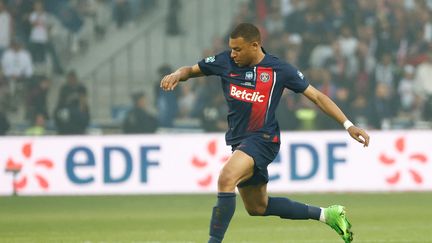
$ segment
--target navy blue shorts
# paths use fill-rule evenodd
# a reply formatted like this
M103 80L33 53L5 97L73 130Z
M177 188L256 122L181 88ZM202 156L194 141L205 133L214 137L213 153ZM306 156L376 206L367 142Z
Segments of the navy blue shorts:
M249 137L245 139L240 143L232 146L232 151L238 150L242 151L252 157L254 161L254 171L252 177L245 181L240 183L237 187L243 187L253 185L267 184L269 180L269 177L267 167L276 157L279 151L280 145L279 139L277 139L277 142L273 142L274 138L266 134L258 134Z

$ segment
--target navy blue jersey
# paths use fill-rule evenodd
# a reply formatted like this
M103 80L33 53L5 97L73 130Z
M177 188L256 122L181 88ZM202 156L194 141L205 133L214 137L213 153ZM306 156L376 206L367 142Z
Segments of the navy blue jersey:
M240 143L245 138L255 134L260 133L276 142L279 142L280 129L275 116L276 109L284 89L287 88L297 93L302 92L310 85L301 72L289 64L281 60L276 57L266 53L264 59L258 64L252 67L238 67L230 57L230 51L226 51L214 56L205 58L198 63L201 72L206 75L216 75L221 77L221 81L223 92L229 108L228 117L227 117L229 129L226 134L226 141L228 145L232 145Z

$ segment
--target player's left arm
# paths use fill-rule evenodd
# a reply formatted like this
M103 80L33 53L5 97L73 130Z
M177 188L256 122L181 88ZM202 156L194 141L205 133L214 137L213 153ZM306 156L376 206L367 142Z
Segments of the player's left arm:
M369 143L369 135L362 129L355 126L348 120L346 116L341 110L329 97L318 90L311 85L309 85L303 93L306 97L314 103L324 112L328 115L332 117L338 122L346 128L352 138L353 138L364 145L364 147L367 147Z

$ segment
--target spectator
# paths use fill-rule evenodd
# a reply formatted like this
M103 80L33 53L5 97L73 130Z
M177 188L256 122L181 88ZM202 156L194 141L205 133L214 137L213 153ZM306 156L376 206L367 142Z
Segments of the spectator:
M34 4L34 11L30 14L29 21L31 25L30 42L29 49L32 55L33 61L36 65L37 64L45 63L46 59L46 54L48 39L49 24L48 23L48 14L45 12L42 1L36 1Z
M318 113L316 109L311 102L309 102L305 96L301 96L303 97L300 97L300 101L299 106L295 112L295 115L298 121L299 121L299 125L297 129L302 130L315 130L318 128L317 119Z
M375 80L377 84L382 83L388 86L390 93L394 92L395 84L396 67L395 66L392 59L392 55L389 53L384 53L381 57L380 62L376 65L375 76Z
M366 24L367 25L371 25L375 23L376 21L376 1L364 0L358 0L357 3L357 10L355 15L356 17L357 24L361 26L362 25ZM360 34L359 37L361 36Z
M290 2L292 10L285 18L285 31L292 33L300 33L302 28L302 26L304 19L304 15L303 17L305 6L305 2L297 0L290 1Z
M329 71L324 69L314 69L311 73L311 79L314 80L319 81L319 83L316 87L323 93L332 99L334 99L336 94L337 87L333 81L332 83L332 77Z
M60 11L59 18L64 27L69 31L69 41L70 51L73 53L78 53L80 49L80 38L81 32L84 22L83 18L78 12L78 11L70 6L66 6L68 7L65 7Z
M276 5L271 7L271 11L269 15L266 19L265 21L265 25L267 32L271 35L275 33L282 33L282 32L284 28L284 20L281 11L280 6L279 6ZM272 3L275 3L275 1L272 1Z
M419 65L415 74L415 81L416 93L421 97L423 105L423 119L428 120L432 120L432 84L431 80L432 74L432 53L430 50L427 61Z
M144 93L140 92L133 95L132 98L133 103L133 107L127 114L124 121L123 126L123 132L127 134L135 134L154 133L157 128L157 121L155 117L149 113L147 100Z
M57 107L55 114L55 120L58 134L62 135L85 134L88 126L90 122L90 113L88 104L86 91L82 90L77 92L78 96L75 100L69 101L62 106Z
M354 56L355 51L357 47L358 42L357 38L353 36L351 28L347 25L343 25L341 28L341 34L338 39L338 40L340 44L341 51L344 56L349 57Z
M174 91L169 92L165 92L160 88L160 84L157 82L154 87L156 100L156 107L158 111L158 120L159 126L164 127L172 127L174 120L177 115L178 111L178 103L179 89L175 89ZM162 65L158 71L161 78L171 73L172 71L171 67L167 65Z
M218 82L217 77L205 76L201 77L199 77L195 79L193 84L194 88L195 98L194 105L191 111L190 116L195 118L199 117L202 113L204 108L212 102L215 94L214 90L216 90L220 89L220 82Z
M327 38L326 26L323 13L320 11L311 11L309 10L305 12L304 20L305 19L304 25L301 33L302 37L302 44L303 48L301 62L301 66L307 67L309 57L311 53L315 46L319 44L323 41L326 42ZM324 41L323 39L324 36Z
M329 24L334 33L336 33L340 32L344 25L348 24L351 19L350 17L345 10L344 5L344 1L340 0L330 0L331 4L329 10L327 18L328 18Z
M374 113L369 99L367 98L365 94L359 93L357 93L351 105L351 111L353 115L353 123L361 127L378 128L373 126L373 117Z
M14 25L14 35L18 38L23 41L27 44L28 38L29 40L30 31L31 27L29 21L29 16L32 11L33 7L34 0L22 1L24 0L9 0L5 2L9 3L8 4L8 8L13 19Z
M12 34L13 30L12 28L13 26L13 22L9 13L6 8L4 1L5 0L0 0L0 58L1 58L4 51L9 47Z
M357 36L360 42L367 46L368 55L374 57L376 57L378 42L376 35L375 37L374 27L371 25L359 25L357 29Z
M32 124L32 126L26 129L25 134L25 135L30 136L41 136L46 134L45 123L45 115L43 114L36 114L33 119Z
M215 132L226 131L228 128L226 117L228 112L223 95L212 95L209 102L205 106L202 112L201 117L201 122L203 129L207 132Z
M408 38L407 31L405 28L401 27L402 28L397 28L393 31L392 36L393 44L392 42L393 48L393 53L395 57L396 55L396 64L402 67L407 61L408 47L409 43Z
M408 65L404 67L404 76L400 82L399 83L398 87L399 101L402 111L407 112L413 112L415 109L416 99L417 101L414 86L414 73L415 69L412 65Z
M58 100L57 107L63 106L67 104L69 104L79 99L80 94L85 93L87 93L86 87L78 80L76 72L73 70L68 73L66 78L66 82L60 89L59 97Z
M27 97L27 117L30 121L33 120L36 115L42 114L46 120L50 117L48 115L47 100L48 92L50 84L50 80L46 77L39 77L35 79L34 87L30 87Z
M365 94L369 92L371 86L371 82L370 80L376 64L376 61L373 55L371 55L370 49L366 43L360 42L357 46L357 50L355 54L354 62L353 66L355 75L354 79L355 81L353 89L356 92Z
M298 50L294 49L291 49L289 48L285 50L284 55L284 59L289 63L296 67L298 67L299 61L299 54Z
M33 74L33 65L31 57L28 51L24 49L21 40L16 39L11 42L11 46L5 51L2 57L2 67L5 77L9 79L21 79L30 78Z
M130 12L131 12L130 9L129 2L126 0L115 0L114 2L113 11L113 15L114 21L115 21L118 28L122 28L130 19L129 20Z
M335 92L334 97L332 97L333 101L341 108L341 110L347 111L345 113L348 117L352 117L352 115L350 107L349 108L350 102L350 89L346 87L343 86L335 88ZM322 112L321 111L318 115L319 123L319 128L325 130L335 130L340 129L340 125L336 123Z
M194 105L196 104L197 97L196 93L192 91L193 87L192 83L189 83L180 87L179 87L181 91L181 94L178 100L179 106L179 117L182 118L192 118L194 109Z
M352 115L350 109L350 95L351 97L350 91L351 90L346 87L342 86L337 88L335 97L334 98L335 103L342 109L340 110L345 110L346 112L347 117L351 117Z
M423 32L414 27L410 43L407 49L407 63L416 66L420 64L428 59L427 55L428 49L428 45L429 45L423 38Z
M430 43L432 40L432 25L431 20L432 22L430 10L432 9L426 8L421 8L420 10L419 8L418 14L419 26L421 26L423 30L423 37L426 42Z
M13 40L9 49L3 54L1 62L4 75L7 80L9 88L9 94L12 99L11 104L14 109L19 101L18 96L20 95L16 92L23 92L33 74L33 65L31 57L27 50L22 47L22 43L17 40Z
M395 114L394 109L395 107L393 101L392 92L389 86L383 83L378 83L376 87L375 96L374 100L372 104L373 108L372 125L376 128L385 129L389 129L391 125L391 120Z
M75 71L70 71L67 76L67 83L62 86L56 109L55 108L54 116L59 135L60 134L62 135L71 134L85 134L87 128L90 122L90 113L87 98L87 91L83 84L78 81Z
M50 54L53 67L55 73L61 74L63 73L63 69L61 65L54 46L51 42L50 37L50 33L53 23L53 16L52 16L44 10L44 6L41 0L34 3L34 11L30 14L29 21L31 25L30 42L29 48L32 55L33 60L35 64L40 64L43 68L47 63L47 54Z
M94 24L94 28L95 34L97 39L101 39L104 38L108 28L109 20L111 16L107 7L103 0L95 0L97 1L92 1L88 4L90 5L90 10L88 10L92 12L92 15Z
M338 41L333 41L332 44L333 55L325 60L324 65L325 68L331 72L333 79L333 83L334 81L336 85L347 85L348 79L347 81L347 77L349 70L349 66L348 59L347 57L343 55L340 44Z
M276 111L277 120L279 121L281 131L282 130L293 130L297 129L299 125L299 121L295 115L295 113L297 106L295 98L295 96L287 90L285 90L281 98L280 104L279 105Z

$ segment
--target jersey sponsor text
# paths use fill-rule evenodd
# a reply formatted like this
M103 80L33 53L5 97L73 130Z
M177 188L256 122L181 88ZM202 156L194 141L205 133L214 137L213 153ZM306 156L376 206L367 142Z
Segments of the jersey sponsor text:
M250 89L243 88L232 84L230 86L230 96L238 100L255 103L257 102L259 103L263 103L265 100L265 95L259 94L261 93Z

